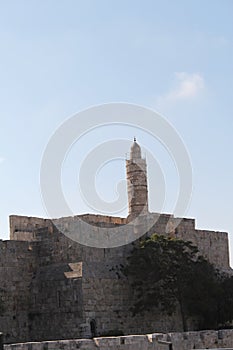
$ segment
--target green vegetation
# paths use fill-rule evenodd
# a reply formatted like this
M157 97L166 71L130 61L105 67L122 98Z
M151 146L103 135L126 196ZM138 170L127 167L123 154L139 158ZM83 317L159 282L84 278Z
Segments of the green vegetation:
M188 329L187 319L191 318L197 320L199 329L217 329L228 324L233 318L233 278L220 272L211 264L199 254L198 249L190 242L154 234L150 237L142 240L134 248L131 255L128 259L128 264L123 268L123 272L128 278L132 288L134 304L132 310L134 315L146 311L150 311L154 308L158 308L170 315L180 309L184 332Z

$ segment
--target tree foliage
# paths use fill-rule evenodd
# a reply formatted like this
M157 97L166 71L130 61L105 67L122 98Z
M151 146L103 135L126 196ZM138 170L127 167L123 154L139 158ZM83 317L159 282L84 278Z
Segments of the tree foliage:
M134 314L141 313L145 311L149 311L153 308L159 308L168 314L172 314L179 308L182 317L183 327L187 331L187 319L191 317L199 320L199 329L210 328L215 328L233 319L233 278L222 274L211 264L199 254L197 247L190 242L154 234L150 237L142 240L134 248L131 255L128 259L128 263L123 270L124 274L128 277L132 288L134 304L132 310Z

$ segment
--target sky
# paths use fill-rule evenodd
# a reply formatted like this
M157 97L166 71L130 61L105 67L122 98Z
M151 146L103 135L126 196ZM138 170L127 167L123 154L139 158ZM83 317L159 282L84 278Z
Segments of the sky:
M229 233L232 266L233 262L233 167L231 154L233 147L233 97L233 4L232 0L204 1L197 0L155 1L120 0L116 1L43 0L37 1L11 0L0 2L0 116L1 120L0 137L0 237L7 240L9 236L8 217L12 214L44 217L48 216L41 197L40 178L41 163L46 146L57 128L73 115L92 106L115 102L121 102L139 105L157 111L167 120L181 137L189 154L193 172L193 190L191 200L185 216L196 219L196 226L201 229L222 230ZM94 130L73 145L63 164L62 181L65 195L75 213L98 212L98 208L91 209L82 197L78 180L78 174L85 157L95 146L107 141L120 138L131 140L136 136L144 151L149 148L163 170L166 186L166 197L163 212L172 212L177 195L178 178L176 169L165 149L159 142L146 133L131 126L111 125L105 128ZM116 184L125 178L124 154L123 158L105 164L96 175L96 190L105 200L110 201L116 197ZM153 196L156 176L148 164L148 176L150 195L150 210L156 210L156 197ZM126 203L120 214L126 215Z

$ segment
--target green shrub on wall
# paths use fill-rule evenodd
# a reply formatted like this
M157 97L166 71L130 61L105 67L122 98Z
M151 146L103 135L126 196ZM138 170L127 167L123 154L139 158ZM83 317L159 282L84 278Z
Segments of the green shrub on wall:
M128 277L132 290L133 306L132 311L134 315L146 311L150 312L154 308L158 308L170 315L179 309L182 319L183 327L184 331L188 330L188 326L187 322L188 318L194 318L198 320L198 328L203 329L207 328L216 329L233 320L233 278L217 271L214 266L201 256L196 247L190 242L155 234L150 237L142 240L135 246L129 258L127 264L122 270L124 274Z

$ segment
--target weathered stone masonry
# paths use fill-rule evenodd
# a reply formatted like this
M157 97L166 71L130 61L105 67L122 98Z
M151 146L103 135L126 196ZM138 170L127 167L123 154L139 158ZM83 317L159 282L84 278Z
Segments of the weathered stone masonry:
M227 350L233 350L233 330L222 330L220 331L207 331L195 332L173 333L162 334L158 333L143 335L136 335L116 337L111 337L95 338L91 340L84 339L51 341L17 344L5 346L5 350L36 350L53 349L73 350L77 349L84 350L169 350L169 344L172 344L172 350L179 350L204 349L216 349L223 348Z
M88 230L93 230L93 235L98 235L98 230L103 227L107 228L114 227L119 234L124 227L126 235L136 235L141 232L165 234L169 222L172 231L167 234L191 241L198 246L200 252L220 269L229 270L228 240L227 233L201 230L195 229L195 219L183 219L176 228L177 219L171 215L148 213L146 165L142 159L139 146L134 144L131 151L131 158L128 162L127 176L130 183L128 190L129 194L129 218L122 218L94 215L82 215L52 220L21 216L10 216L10 241L0 241L0 277L1 293L5 308L4 312L0 317L0 329L5 335L5 342L18 342L78 338L88 338L105 334L111 331L120 331L126 334L142 334L158 332L173 332L182 330L181 319L178 314L171 317L152 312L140 317L132 317L130 312L131 300L131 291L126 279L119 275L113 267L124 265L133 247L133 243L115 248L96 248L84 246L70 239L59 231L55 226L66 227L71 221L77 223L77 228L82 221L90 223ZM133 164L135 160L142 163L138 174L138 168L132 173ZM82 231L82 236L88 232ZM136 221L130 221L136 217Z

